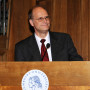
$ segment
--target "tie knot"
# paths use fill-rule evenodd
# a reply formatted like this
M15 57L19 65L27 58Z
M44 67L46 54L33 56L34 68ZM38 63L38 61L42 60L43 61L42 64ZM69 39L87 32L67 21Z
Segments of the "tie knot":
M43 39L40 39L42 40L39 42L43 43L47 40Z

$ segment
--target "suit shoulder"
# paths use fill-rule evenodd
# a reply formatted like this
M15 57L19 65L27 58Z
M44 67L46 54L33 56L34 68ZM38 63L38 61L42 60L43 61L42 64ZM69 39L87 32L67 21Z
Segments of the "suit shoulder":
M65 38L66 36L66 38L69 37L70 37L70 35L66 33L56 32L51 32L51 36L52 34L53 36L58 38L61 37Z
M22 40L15 44L17 45L14 46L19 46L28 45L28 44L32 38L32 35L26 38L27 39Z

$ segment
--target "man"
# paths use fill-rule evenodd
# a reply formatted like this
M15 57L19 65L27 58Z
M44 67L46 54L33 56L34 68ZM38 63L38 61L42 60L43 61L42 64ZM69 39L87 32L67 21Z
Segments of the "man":
M81 56L79 55L78 54L70 36L68 34L62 33L51 32L49 31L50 27L50 21L49 16L47 12L43 7L39 6L35 6L31 11L29 14L29 22L32 27L33 25L33 27L35 31L35 33L31 36L24 40L16 44L15 49L15 60L18 61L44 61L42 60L51 61L81 61L83 60ZM42 47L43 45L47 46L47 43L49 43L47 49L45 49L44 53ZM42 43L41 44L43 38L44 42Z

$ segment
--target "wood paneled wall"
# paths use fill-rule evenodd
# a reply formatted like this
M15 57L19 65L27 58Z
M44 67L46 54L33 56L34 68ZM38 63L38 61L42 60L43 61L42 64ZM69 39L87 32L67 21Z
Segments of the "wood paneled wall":
M83 60L90 60L90 16L90 0L37 0L40 1L39 4L46 6L46 7L48 10L51 17L51 31L60 32L62 32L70 34L73 40L74 44L77 49L78 53L85 59ZM14 60L14 48L16 43L21 40L27 37L31 34L28 27L28 10L33 6L36 4L36 0L11 0L13 1L12 6L12 10L11 21L10 30L9 47L8 60Z
M28 21L28 13L29 9L33 7L35 4L36 6L36 0L12 0L11 11L11 15L10 28L9 41L8 50L7 57L7 61L13 61L14 59L14 52L15 44L20 41L31 35L29 28Z
M90 0L53 0L53 15L52 19L53 19L52 25L51 29L52 27L52 31L61 32L69 33L71 36L73 40L74 44L77 49L78 53L85 59L83 60L90 60L90 17L89 19L90 13Z

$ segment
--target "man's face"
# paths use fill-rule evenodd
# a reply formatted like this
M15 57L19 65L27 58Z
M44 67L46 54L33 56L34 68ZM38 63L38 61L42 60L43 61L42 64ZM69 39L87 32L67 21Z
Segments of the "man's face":
M47 11L40 7L36 8L33 10L33 18L34 19L30 20L30 24L34 27L36 33L41 33L48 32L48 31L50 27L50 22L49 17Z

